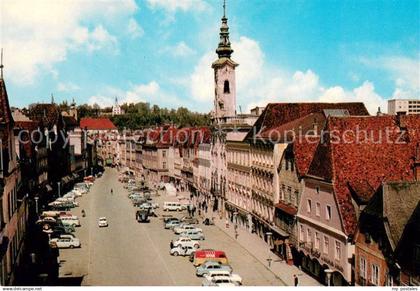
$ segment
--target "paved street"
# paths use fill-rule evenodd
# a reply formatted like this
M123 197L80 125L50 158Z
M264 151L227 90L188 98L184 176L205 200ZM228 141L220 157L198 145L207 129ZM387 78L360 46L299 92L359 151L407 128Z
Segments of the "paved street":
M84 276L82 285L200 285L202 279L195 276L195 269L186 257L174 257L169 255L169 241L175 237L172 231L163 229L161 218L152 218L151 223L145 224L138 223L135 219L135 210L127 197L128 193L117 180L118 174L116 170L108 169L102 178L97 180L89 193L79 199L81 206L74 211L81 219L82 226L76 229L76 236L80 238L82 245L82 249L61 250L60 257L62 264L60 272L61 276ZM225 250L229 258L234 271L242 276L245 285L284 285L269 270L228 235L215 226L201 226L207 239L201 243L202 248L211 248ZM101 216L106 216L110 225L106 228L98 228L97 219ZM161 204L166 198L161 196L155 200ZM80 213L83 208L87 214L84 219ZM114 188L114 195L110 194L110 188Z

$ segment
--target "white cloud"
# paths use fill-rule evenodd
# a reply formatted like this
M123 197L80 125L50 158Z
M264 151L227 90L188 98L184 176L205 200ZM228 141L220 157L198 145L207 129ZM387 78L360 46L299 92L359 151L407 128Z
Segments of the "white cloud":
M391 78L395 84L395 89L391 98L420 98L420 64L418 58L411 58L403 56L387 56L385 57L381 57L369 59L370 58L361 58L360 62L366 66L387 71Z
M177 11L178 10L187 11L191 10L198 11L202 11L206 10L209 6L208 5L205 1L201 0L147 0L148 4L151 9L162 9L168 12L173 13Z
M321 83L317 74L309 69L290 72L281 68L274 68L265 62L265 56L258 42L252 39L243 36L237 41L232 41L232 47L235 51L231 58L240 65L236 68L237 105L249 109L256 106L264 106L270 102L357 102L364 102L371 114L375 114L379 105L383 111L386 107L386 100L375 92L374 86L372 82L366 81L359 87L349 90L345 89L340 86L334 86L325 88ZM214 97L214 88L213 71L210 64L218 57L211 51L203 55L198 62L189 78L189 82L182 82L188 85L192 96L200 101L204 102L211 103Z
M150 82L145 84L137 84L131 85L128 90L124 90L117 88L109 87L105 89L103 93L95 95L90 97L88 103L92 105L96 103L103 107L107 107L113 105L117 96L120 104L128 103L149 102L152 104L156 104L163 107L176 107L181 105L185 105L183 100L180 99L176 96L162 89L158 82L154 81Z
M109 23L111 19L133 15L137 8L135 0L99 0L87 1L81 0L67 1L63 0L47 1L16 0L12 1L2 1L2 32L1 45L4 49L4 64L9 80L17 84L24 85L33 83L39 73L44 71L53 72L55 64L65 61L70 50L77 49L83 49L90 51L106 48L116 49L117 40L101 23Z
M135 39L140 37L144 35L144 31L143 29L134 18L130 18L128 25L128 29L127 27L128 32L132 39Z
M175 21L175 15L177 11L181 11L185 12L189 11L194 12L201 12L206 11L211 7L206 1L202 0L147 0L149 8L153 10L163 10L165 14L165 18L161 22L162 25L169 25Z
M182 41L172 46L168 46L160 50L159 53L164 54L168 54L174 57L185 57L190 56L196 54L196 51L194 50L190 47L183 41Z
M57 90L60 92L71 92L75 91L80 90L80 87L77 85L71 82L59 82L57 86Z
M189 56L195 54L195 51L191 48L183 41L182 41L175 45L172 50L172 54L175 56L181 56L179 57Z

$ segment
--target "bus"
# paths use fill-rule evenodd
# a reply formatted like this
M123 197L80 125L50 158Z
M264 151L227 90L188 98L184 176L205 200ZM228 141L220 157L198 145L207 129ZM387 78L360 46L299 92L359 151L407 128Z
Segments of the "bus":
M224 265L228 265L228 259L224 251L217 250L211 249L201 249L203 250L198 250L193 253L190 257L190 261L194 263L192 264L197 267L207 261L214 261L219 262Z

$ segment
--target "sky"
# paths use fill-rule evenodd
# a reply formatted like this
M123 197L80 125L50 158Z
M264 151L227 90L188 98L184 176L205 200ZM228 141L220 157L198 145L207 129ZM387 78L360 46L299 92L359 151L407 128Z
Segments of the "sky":
M220 19L223 13L221 0L1 0L0 45L4 50L4 76L11 106L23 107L35 102L50 102L52 93L56 102L75 100L77 104L97 104L103 107L113 105L116 96L120 102L148 102L164 107L175 108L183 106L195 111L208 112L212 109L214 94L214 83L211 63L218 57L215 53L219 38ZM227 0L227 14L233 52L232 59L239 64L236 70L237 102L238 111L245 112L255 106L263 106L270 102L363 101L372 115L379 106L386 112L388 98L420 98L420 2L416 0L395 1L391 0Z

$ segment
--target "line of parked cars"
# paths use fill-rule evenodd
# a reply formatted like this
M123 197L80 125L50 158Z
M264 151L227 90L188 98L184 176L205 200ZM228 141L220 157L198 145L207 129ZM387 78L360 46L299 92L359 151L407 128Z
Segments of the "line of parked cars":
M50 210L43 211L39 216L37 223L49 237L49 242L52 247L61 248L76 248L81 247L81 242L74 234L75 228L81 226L79 217L73 214L70 210L71 209L78 206L76 199L89 193L91 187L94 181L94 177L86 177L84 182L75 184L72 190L48 204Z
M156 209L159 208L159 204L154 202L153 201L153 197L157 192L145 186L144 187L144 183L139 183L132 177L124 175L121 175L119 179L120 182L125 183L124 188L129 191L128 197L131 201L134 207L136 208L135 217L138 222L150 222L149 216L157 216L155 212Z
M164 229L171 230L178 236L170 242L170 255L177 256L188 256L190 260L196 268L196 276L203 277L202 286L237 286L242 285L242 278L237 274L233 274L232 268L229 264L226 254L222 251L211 249L200 249L200 241L205 239L202 228L198 227L199 222L197 218L186 216L179 218L168 216L164 218Z

